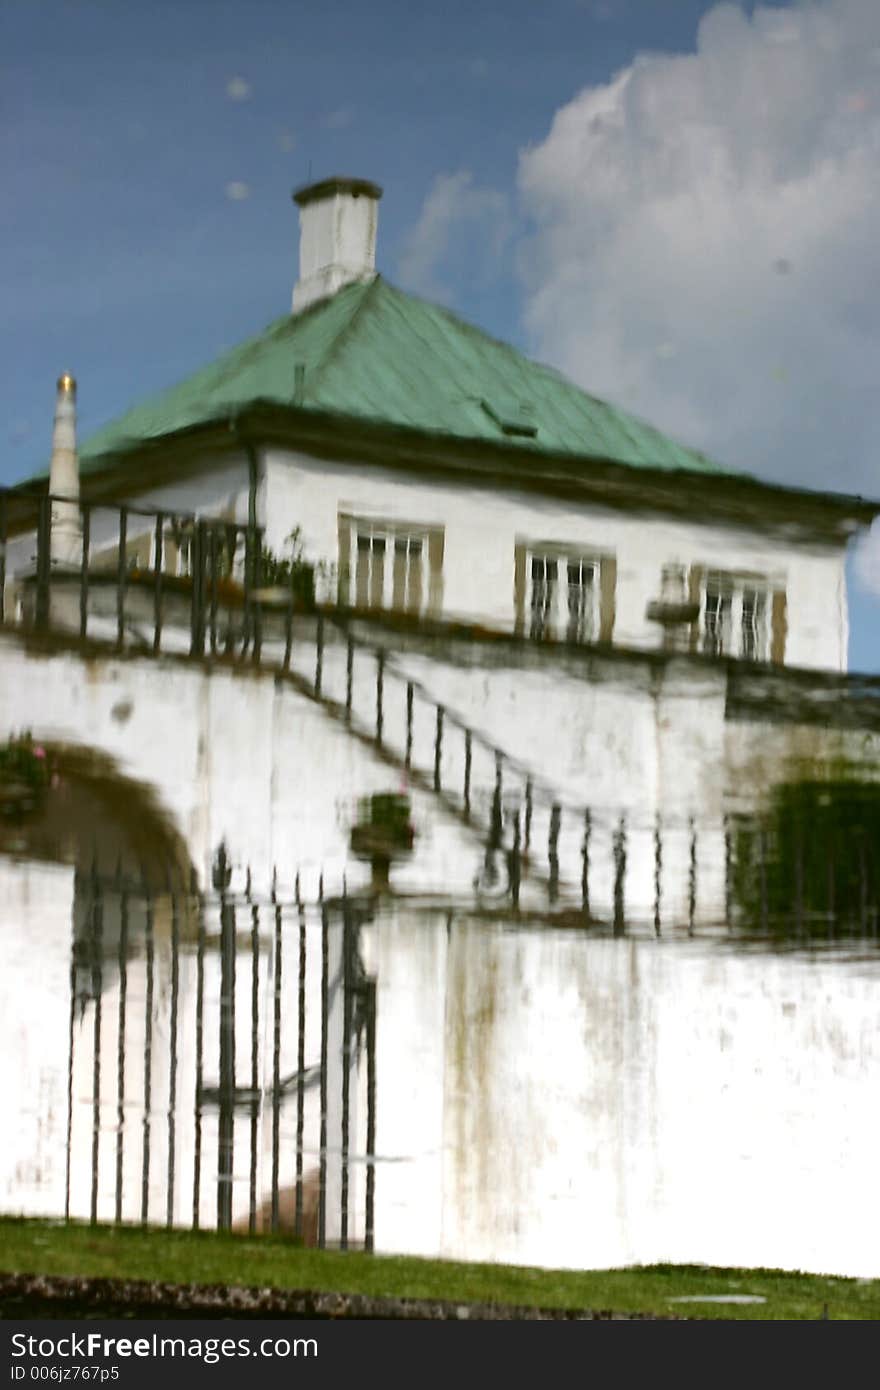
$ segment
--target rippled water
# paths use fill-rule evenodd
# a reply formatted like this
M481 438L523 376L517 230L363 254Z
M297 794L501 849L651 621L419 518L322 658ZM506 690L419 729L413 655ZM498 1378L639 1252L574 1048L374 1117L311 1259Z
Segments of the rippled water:
M5 1055L15 1057L0 1183L3 1210L181 1223L270 1225L275 1188L279 1224L292 1230L298 1214L304 1238L358 1244L372 1239L377 1250L576 1267L679 1260L873 1274L880 1231L871 1198L878 1127L874 1099L880 1063L876 1004L880 956L870 938L810 943L639 931L622 935L533 924L411 902L349 903L347 933L342 908L233 902L234 937L215 902L201 913L163 898L150 905L106 891L97 939L94 914L76 902L80 946L71 960L74 877L66 870L4 863L0 899L7 929L2 1012ZM234 990L223 966L223 940L235 955Z

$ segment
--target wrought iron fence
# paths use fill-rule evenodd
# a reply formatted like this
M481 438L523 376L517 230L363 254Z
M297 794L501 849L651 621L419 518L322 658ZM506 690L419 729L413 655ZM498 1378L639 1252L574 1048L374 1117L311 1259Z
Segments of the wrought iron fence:
M154 894L145 884L91 874L76 877L71 975L65 1216L69 1218L288 1233L309 1244L373 1249L375 1189L376 989L361 965L358 939L366 908L353 897L314 903L230 892L222 855L213 894Z

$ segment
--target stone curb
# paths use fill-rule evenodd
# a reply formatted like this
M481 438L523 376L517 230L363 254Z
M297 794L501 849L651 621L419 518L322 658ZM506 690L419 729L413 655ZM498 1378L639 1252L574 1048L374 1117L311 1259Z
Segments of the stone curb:
M686 1320L671 1314L659 1315L583 1309L547 1309L486 1303L383 1297L331 1292L127 1280L3 1273L0 1277L0 1314L3 1318L124 1317L164 1318L203 1317L335 1319L507 1320Z

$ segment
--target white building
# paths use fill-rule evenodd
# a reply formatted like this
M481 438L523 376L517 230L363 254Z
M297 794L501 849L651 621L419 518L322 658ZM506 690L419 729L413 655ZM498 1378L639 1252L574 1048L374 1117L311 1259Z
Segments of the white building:
M582 644L683 650L814 669L845 671L848 630L844 561L846 543L876 510L861 500L774 486L729 471L581 390L446 311L392 288L374 269L379 188L363 180L329 179L296 193L301 219L300 267L291 314L179 385L127 412L80 448L81 496L257 523L272 553L282 556L296 527L308 561L320 565L320 597L373 612L382 609ZM128 534L132 563L137 555L137 518L131 517Z
M877 1047L864 1041L870 991L858 971L817 977L807 966L662 957L665 935L730 923L732 817L762 810L776 786L880 765L878 723L847 680L846 544L879 510L863 500L777 487L722 469L448 313L393 288L374 272L379 188L363 180L331 179L300 191L300 269L290 313L218 362L109 425L74 454L71 382L61 385L49 504L45 479L8 494L0 739L28 730L52 748L91 747L162 810L178 861L206 892L220 842L264 897L280 876L289 897L296 872L305 898L369 891L368 870L351 852L358 797L407 790L417 837L360 940L378 994L378 1129L368 1163L378 1154L375 1224L377 1248L566 1265L681 1259L869 1272L873 1235L845 1203L807 1240L798 1219L825 1175L853 1199L864 1189L868 1118L837 1147L815 1116L851 1106L869 1117ZM107 1152L99 1211L112 1214L113 1100L87 1095L95 1051L119 1043L110 1024L94 1044L86 1012L74 1081L77 1202L89 1203L88 1152ZM713 1192L741 1183L758 1151L770 1194L786 1193L785 1221L768 1236L768 1203L712 1223ZM154 999L141 966L128 1018L168 1031L169 989ZM7 914L22 921L28 894L50 891L19 846L23 877L7 873ZM264 953L259 978L260 1084L269 1088L271 963ZM194 1068L193 959L181 971L181 1057ZM351 1140L363 1160L366 1073L352 1057ZM57 1140L62 1084L48 1059L44 1090L57 1099L48 1151ZM877 924L873 860L862 878L864 911ZM844 1101L825 1037L843 1038ZM573 924L614 927L614 940L569 934ZM47 1010L59 1010L64 973L46 980ZM160 1207L167 1171L155 1156L149 1178ZM12 1157L1 1174L7 1204L20 1184ZM676 1088L693 1040L700 1050L683 1093ZM173 1218L185 1221L188 1196L178 1172ZM170 1133L169 1070L155 1072ZM190 1118L176 1132L181 1153L194 1147ZM30 1165L26 1206L45 1200ZM119 1014L116 982L105 987L107 1016ZM617 940L631 926L649 928L648 940ZM707 1118L695 1144L689 1127L700 1106ZM137 858L134 831L113 853ZM139 1200L136 1158L123 1183ZM776 1058L756 1089L756 1059ZM259 1109L263 1152L272 1106ZM9 1037L25 1035L13 1007ZM757 1094L760 1124L745 1124Z

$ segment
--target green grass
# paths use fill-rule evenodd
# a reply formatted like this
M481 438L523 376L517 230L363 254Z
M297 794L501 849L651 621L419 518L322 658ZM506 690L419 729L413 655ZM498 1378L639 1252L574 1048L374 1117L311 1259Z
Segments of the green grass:
M607 1271L560 1271L300 1249L284 1238L240 1236L45 1221L0 1218L0 1271L12 1272L295 1289L383 1296L652 1313L676 1313L692 1317L801 1320L821 1318L826 1305L828 1319L880 1319L880 1280L855 1280L763 1270L738 1270L666 1265ZM766 1304L735 1305L670 1302L681 1295L762 1294Z

